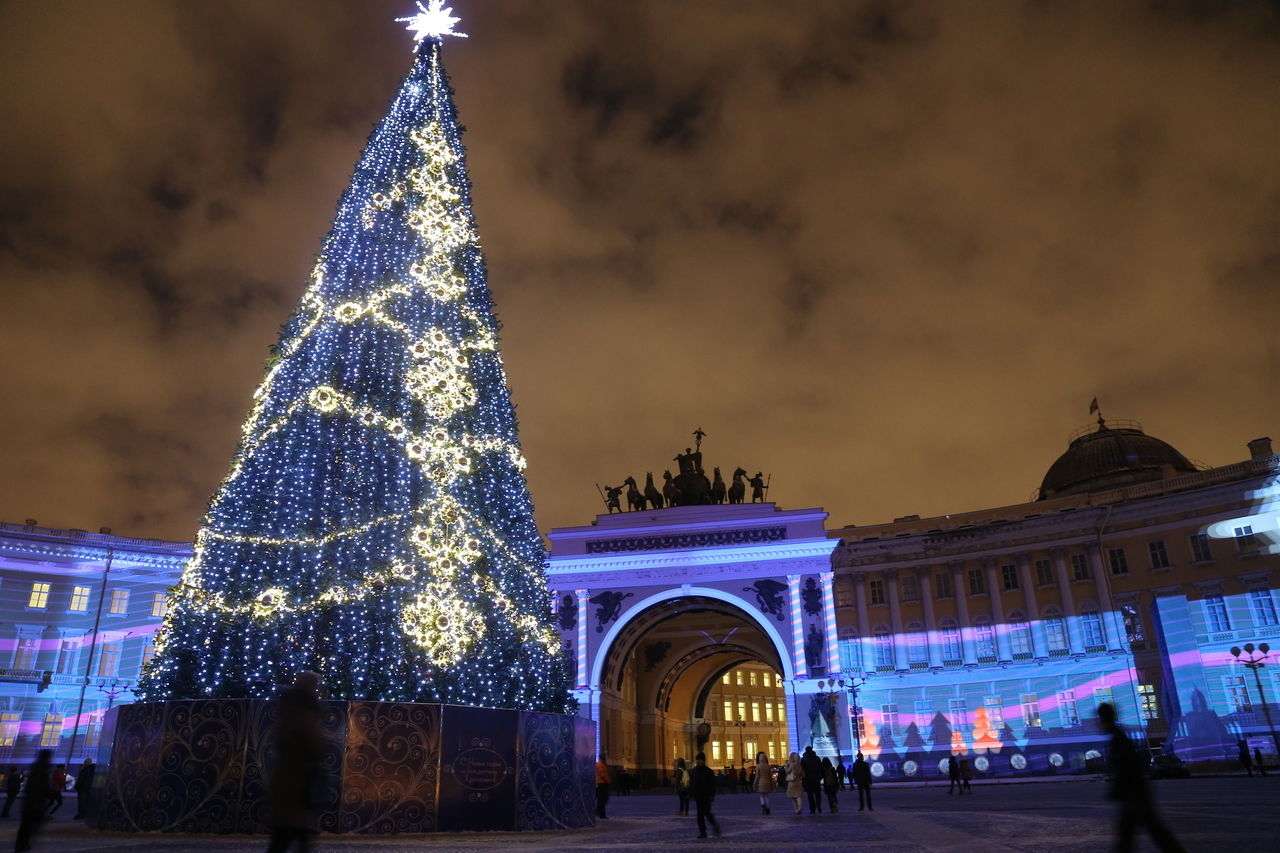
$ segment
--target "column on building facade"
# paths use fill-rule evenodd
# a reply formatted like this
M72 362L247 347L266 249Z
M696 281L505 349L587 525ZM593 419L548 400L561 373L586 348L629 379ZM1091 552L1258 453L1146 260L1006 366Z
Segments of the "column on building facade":
M1119 651L1128 649L1127 638L1122 615L1115 604L1111 595L1109 577L1104 569L1101 557L1101 549L1095 542L1085 547L1094 579L1105 637L1105 643L1109 651Z
M987 580L988 592L991 605L991 615L993 628L995 635L997 659L1001 661L1009 661L1012 657L1009 646L1008 629L1004 613L1002 598L1002 579L999 574L996 560L992 558L984 558L981 563Z
M938 635L933 605L933 598L931 588L931 570L928 566L916 570L923 608L928 648L928 663L931 668L942 667L941 646Z
M1032 560L1028 554L1023 553L1016 556L1019 574L1023 588L1026 614L1030 627L1033 646L1033 656L1038 659L1047 657L1047 641L1043 624L1039 617L1039 612L1037 604L1034 579L1032 575Z
M905 670L909 668L907 643L903 628L905 623L902 616L898 574L898 570L890 570L885 573L887 583L888 599L890 615L890 627L894 640L894 665L896 670Z
M792 655L796 678L806 678L808 673L804 647L804 626L801 608L801 575L795 574L787 575L790 611Z
M580 689L589 687L587 625L590 593L590 589L578 589L574 591L577 599L577 640L575 654L577 665L576 687Z
M1064 621L1069 643L1069 650L1071 654L1083 654L1082 630L1078 618L1071 586L1072 580L1068 570L1065 550L1060 548L1054 548L1051 553L1057 577L1061 599Z
M858 631L859 635L857 644L856 661L863 671L875 671L875 666L871 644L870 627L866 597L866 577L860 573L853 574Z
M834 578L834 572L825 572L820 575L820 582L823 598L827 659L827 676L834 677L841 673L841 667L838 632L833 588Z
M972 665L977 663L975 639L967 602L967 583L963 562L956 562L951 564L953 584L962 641L962 659L964 664Z

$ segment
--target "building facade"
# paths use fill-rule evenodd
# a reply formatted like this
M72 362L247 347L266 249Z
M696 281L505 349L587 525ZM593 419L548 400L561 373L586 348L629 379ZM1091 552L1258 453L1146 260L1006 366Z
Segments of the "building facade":
M1104 740L1095 724L1097 704L1110 701L1139 740L1193 762L1231 762L1241 739L1273 755L1278 751L1266 713L1280 724L1280 663L1247 668L1245 647L1277 638L1280 462L1265 438L1252 442L1245 462L1202 470L1136 424L1100 422L1077 435L1046 475L1037 501L991 510L824 530L833 547L827 558L798 518L826 521L820 510L787 512L765 503L672 508L598 516L593 526L552 530L549 577L567 650L577 662L580 712L599 720L603 748L645 777L661 778L672 760L726 744L740 712L711 698L725 676L751 664L776 673L783 697L788 744L846 758L860 749L886 779L938 776L952 753L967 758L979 774L1059 773L1086 770Z
M154 638L165 612L167 589L177 581L182 565L191 555L190 544L126 538L103 533L42 528L32 522L23 525L0 523L0 667L0 764L29 762L40 748L53 749L55 762L70 764L96 753L104 715L113 704L131 702L140 667L152 652Z

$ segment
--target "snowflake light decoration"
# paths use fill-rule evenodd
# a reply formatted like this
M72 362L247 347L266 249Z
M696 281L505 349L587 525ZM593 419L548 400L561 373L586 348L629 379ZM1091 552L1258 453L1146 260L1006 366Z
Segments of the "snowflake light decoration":
M407 23L407 28L414 33L415 43L420 42L425 38L439 38L446 35L466 38L467 34L454 31L453 27L460 19L452 15L452 8L443 6L444 0L430 0L426 7L420 1L416 3L420 11L418 14L394 20Z

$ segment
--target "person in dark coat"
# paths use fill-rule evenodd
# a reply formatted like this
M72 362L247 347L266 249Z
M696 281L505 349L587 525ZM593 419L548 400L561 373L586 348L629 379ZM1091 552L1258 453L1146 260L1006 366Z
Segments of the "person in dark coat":
M827 800L830 813L838 813L838 779L835 767L828 756L822 758L823 787Z
M822 813L821 800L821 787L823 776L823 770L821 760L814 751L811 745L805 747L801 760L801 767L803 771L803 785L808 801L809 814Z
M1239 760L1246 770L1249 777L1253 777L1252 762L1252 758L1246 740L1238 740L1238 754Z
M30 850L32 839L46 820L50 797L51 775L51 750L41 749L28 775L19 828L16 835L15 852L20 853Z
M963 786L958 759L954 754L948 757L948 771L949 783L948 794L951 794L958 789L960 794L963 794Z
M871 795L872 777L870 766L865 760L863 754L859 752L851 769L851 778L858 792L859 800L859 810L863 810L864 806L869 810L873 810Z
M1186 853L1184 849L1158 815L1147 778L1147 768L1141 760L1134 744L1116 721L1115 708L1107 702L1098 705L1098 718L1100 726L1109 736L1108 749L1108 771L1113 780L1108 797L1119 803L1115 851L1125 853L1134 849L1134 837L1138 827L1145 827L1158 848L1166 853Z
M77 795L77 811L73 819L84 819L89 817L92 803L92 787L97 768L91 758L86 758L77 773L74 788Z
M275 732L277 758L274 770L269 782L270 815L272 832L267 853L285 853L296 840L302 853L308 850L313 832L311 824L312 786L319 774L324 742L320 721L321 712L318 696L319 676L312 672L302 672L297 677L294 685L283 692L278 699L279 715Z
M707 824L709 823L715 836L720 836L720 827L712 811L712 804L717 790L715 774L706 766L705 753L700 752L695 755L695 765L691 772L690 792L696 806L696 816L699 832L698 838L707 838Z
M1260 748L1255 747L1254 752L1254 763L1261 776L1265 776L1268 775L1266 770L1263 756L1261 752Z
M10 818L10 813L13 802L21 791L23 781L24 777L17 766L11 766L6 776L5 787L5 803L2 811L0 811L0 818Z

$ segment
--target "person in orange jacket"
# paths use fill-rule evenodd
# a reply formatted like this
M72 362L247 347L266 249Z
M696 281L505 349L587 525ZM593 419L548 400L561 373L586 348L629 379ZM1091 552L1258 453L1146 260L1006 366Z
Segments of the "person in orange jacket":
M595 766L596 771L597 817L603 819L607 819L606 806L610 793L611 779L609 770L605 760L606 756L601 754Z

